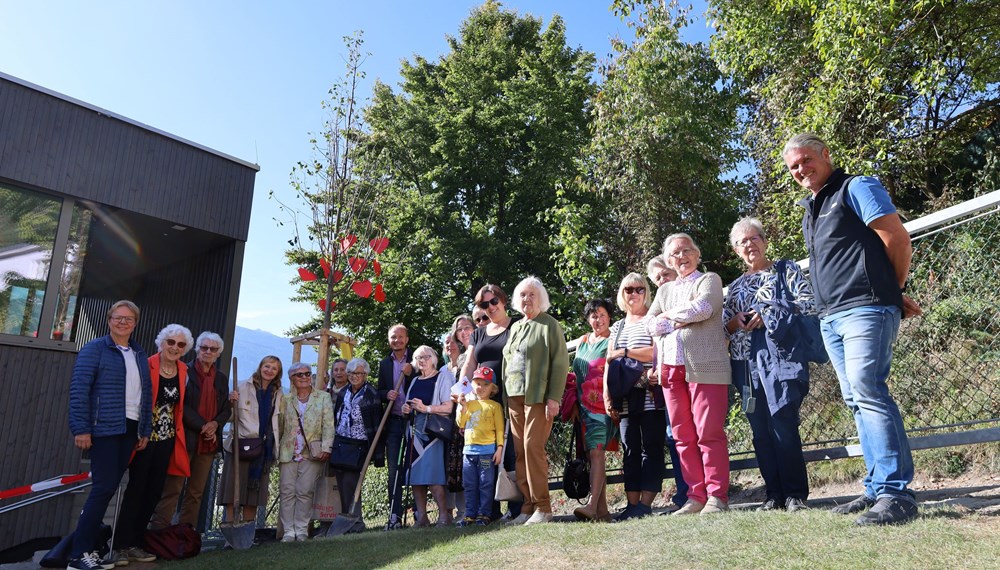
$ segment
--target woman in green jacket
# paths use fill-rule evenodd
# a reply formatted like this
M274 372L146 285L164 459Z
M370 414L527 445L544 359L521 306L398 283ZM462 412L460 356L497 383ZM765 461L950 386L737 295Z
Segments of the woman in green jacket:
M566 385L569 363L563 330L557 321L545 312L550 306L548 294L540 281L534 277L527 277L518 284L513 293L513 307L526 317L511 326L509 339L504 349L505 390L516 457L516 477L524 498L521 514L509 524L533 524L552 521L552 516L548 488L548 463L545 447Z

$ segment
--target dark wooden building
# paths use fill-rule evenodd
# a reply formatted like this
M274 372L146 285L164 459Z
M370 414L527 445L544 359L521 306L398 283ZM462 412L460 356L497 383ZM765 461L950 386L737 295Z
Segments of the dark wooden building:
M0 464L0 491L88 469L74 445L67 424L69 378L79 346L107 333L106 310L116 299L133 299L143 312L133 337L152 355L155 334L168 323L181 323L196 335L205 329L219 332L227 342L225 360L234 332L244 249L248 233L255 176L260 167L0 73L0 388L0 430L5 458ZM39 537L61 536L71 530L78 515L79 497L68 494L0 515L0 551Z

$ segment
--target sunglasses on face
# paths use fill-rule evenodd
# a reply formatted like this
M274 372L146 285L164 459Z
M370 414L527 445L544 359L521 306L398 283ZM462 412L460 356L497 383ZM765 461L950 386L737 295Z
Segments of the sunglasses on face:
M487 301L482 301L477 304L483 310L487 309L490 305L497 306L500 301L498 297L494 297Z
M199 350L204 352L213 353L214 353L219 351L219 347L207 346L199 346Z
M489 321L489 317L485 315L482 315L482 316L475 318L475 322L478 324L480 323L484 323Z
M177 341L173 339L169 338L164 340L167 345L172 347L176 345L178 348L183 349L187 347L187 343L183 341Z
M294 378L311 377L311 373L309 372L297 372L299 373L295 373L291 374L291 377Z
M629 286L623 288L624 293L629 295L634 294L632 293L641 295L645 293L646 288L641 286L633 287Z

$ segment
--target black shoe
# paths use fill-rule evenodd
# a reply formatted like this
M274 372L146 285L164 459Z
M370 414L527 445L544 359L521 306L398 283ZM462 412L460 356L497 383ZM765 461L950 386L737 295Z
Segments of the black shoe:
M760 511L765 511L780 510L785 508L785 504L779 499L775 498L768 498L755 510Z
M637 505L628 504L624 509L612 519L616 522L620 522L634 518L638 515L635 511Z
M792 497L788 497L785 502L784 506L785 510L789 512L793 512L802 510L806 510L809 508L807 505L805 500L798 498Z
M857 498L847 503L835 507L831 509L831 512L838 514L852 514L861 512L874 506L876 501L866 495L862 495Z
M856 520L855 524L863 526L876 525L887 525L904 524L916 519L918 515L918 508L915 502L897 497L883 497L878 499L874 506Z

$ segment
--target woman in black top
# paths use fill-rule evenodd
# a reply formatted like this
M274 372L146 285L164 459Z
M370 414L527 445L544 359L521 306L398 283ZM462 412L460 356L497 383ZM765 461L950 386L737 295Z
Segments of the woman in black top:
M473 332L466 353L466 358L459 378L471 378L473 371L482 366L492 368L500 389L492 398L503 406L503 350L508 340L510 326L518 319L509 317L507 313L508 296L499 286L488 284L480 289L476 295L474 305L483 311L489 320L486 326L476 328ZM513 471L516 459L509 431L505 442L503 468L507 471ZM517 516L521 508L521 503L508 502L508 515ZM494 518L498 518L500 514L499 502L494 502Z

